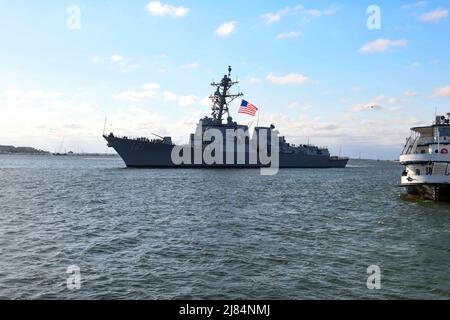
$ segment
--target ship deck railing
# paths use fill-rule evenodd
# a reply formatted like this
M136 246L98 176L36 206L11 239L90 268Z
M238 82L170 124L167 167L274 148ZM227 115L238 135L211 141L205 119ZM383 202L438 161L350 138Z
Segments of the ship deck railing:
M110 135L105 135L105 137L110 137L120 139L136 141L149 142L158 141L161 139L150 139L146 137L127 136L120 135L108 134ZM162 139L161 140L162 142Z

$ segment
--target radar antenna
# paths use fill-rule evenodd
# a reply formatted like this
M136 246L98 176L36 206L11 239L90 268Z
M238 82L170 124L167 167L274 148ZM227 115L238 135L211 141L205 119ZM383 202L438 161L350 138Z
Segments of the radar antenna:
M222 124L222 120L225 113L228 115L228 122L232 121L229 111L229 104L236 99L244 95L239 90L237 94L231 94L230 89L235 85L239 83L238 81L232 81L231 76L232 67L230 65L228 68L228 75L224 75L223 79L218 83L213 82L210 86L216 87L215 94L209 97L213 101L212 111L212 115L214 119L217 124Z

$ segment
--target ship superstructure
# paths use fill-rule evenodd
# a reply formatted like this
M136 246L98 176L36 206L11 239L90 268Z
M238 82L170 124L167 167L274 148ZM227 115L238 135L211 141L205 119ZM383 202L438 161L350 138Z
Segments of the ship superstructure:
M407 140L400 159L400 163L405 167L401 179L401 186L406 187L407 191L410 195L430 200L443 201L450 201L450 113L445 116L437 116L435 121L431 126L415 127L411 129L411 135Z
M265 149L268 155L277 152L280 168L345 168L349 158L331 157L328 149L310 145L302 145L296 146L287 142L284 136L279 137L274 125L266 127L256 126L251 136L249 132L249 126L239 124L234 121L230 113L230 104L235 100L243 96L242 92L232 93L232 88L239 83L232 80L231 74L232 68L228 67L228 72L221 81L210 83L216 89L210 97L212 104L212 112L210 117L206 116L199 121L196 131L190 135L189 144L183 147L182 156L193 160L198 152L203 152L210 146L212 141L205 140L204 136L213 129L216 132L220 132L224 138L223 153L224 163L211 163L204 159L197 161L179 163L173 159L174 151L182 147L174 145L171 137L158 137L158 139L118 137L113 133L103 136L108 141L108 146L114 148L124 161L127 167L148 168L188 168L192 167L201 168L258 168L269 165L259 157L261 149ZM231 142L231 149L227 135L230 131L235 132L244 132L249 134L242 136L236 135ZM255 148L258 154L255 161L252 157L252 152ZM274 139L277 143L277 149L272 148ZM231 157L230 152L234 153ZM263 141L267 141L266 145Z

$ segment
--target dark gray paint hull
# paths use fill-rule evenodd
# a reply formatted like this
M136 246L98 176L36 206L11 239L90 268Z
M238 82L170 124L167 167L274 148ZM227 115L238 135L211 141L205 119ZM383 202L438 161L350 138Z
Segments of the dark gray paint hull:
M177 165L172 163L171 156L173 145L162 144L107 136L104 137L108 142L108 146L114 148L124 161L127 167L138 168L260 168L262 165L231 165L227 164L223 165L185 165L187 164ZM286 154L280 153L280 168L345 168L349 159L331 159L327 156L312 156L300 154Z
M415 185L411 185L406 187L408 194L413 197L421 199L446 202L450 202L450 185L444 184L419 184Z

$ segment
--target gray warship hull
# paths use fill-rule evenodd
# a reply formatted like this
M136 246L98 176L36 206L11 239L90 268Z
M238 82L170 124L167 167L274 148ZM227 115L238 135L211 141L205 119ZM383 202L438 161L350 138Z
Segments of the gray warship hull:
M196 164L188 165L184 164L178 165L174 164L171 157L172 151L175 146L171 144L156 143L149 141L144 141L112 136L104 136L108 143L108 146L112 148L118 153L125 163L127 167L132 168L261 168L263 165L247 164L226 164L218 165ZM292 154L280 153L279 162L279 168L345 168L348 162L348 158L343 158L331 157L327 155L320 155Z
M172 143L172 138L151 134L161 139L150 140L145 138L130 139L126 137L117 137L112 132L108 135L104 135L109 147L114 148L124 161L127 167L140 168L261 168L265 167L278 168L345 168L349 158L331 157L328 149L310 145L304 145L296 146L287 142L284 136L280 138L274 124L269 127L254 126L253 136L249 134L250 125L241 125L234 121L230 113L229 104L236 99L243 96L243 92L234 94L230 91L233 86L237 85L239 81L233 81L231 75L232 69L229 65L228 72L219 83L214 82L210 85L215 88L214 94L209 97L211 101L211 117L206 116L199 121L195 133L191 133L189 144L185 146L177 146ZM243 99L238 112L255 117L258 108ZM222 153L216 159L216 152Z

